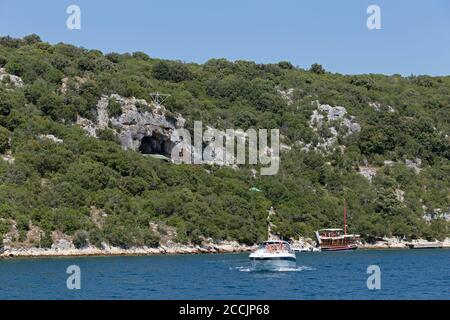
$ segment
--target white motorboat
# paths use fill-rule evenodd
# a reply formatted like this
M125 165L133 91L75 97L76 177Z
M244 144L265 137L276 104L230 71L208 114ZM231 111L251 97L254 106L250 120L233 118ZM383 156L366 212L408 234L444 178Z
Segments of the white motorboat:
M309 252L313 251L309 248L301 247L293 247L294 252L300 252L298 253L305 252Z
M296 268L296 256L294 251L288 242L279 240L269 240L271 241L266 241L261 244L260 245L257 250L249 255L250 261L251 259L253 269L258 270L266 270L270 271L291 268Z
M300 252L298 253L307 252L320 252L321 250L321 248L319 247L293 247L294 252Z

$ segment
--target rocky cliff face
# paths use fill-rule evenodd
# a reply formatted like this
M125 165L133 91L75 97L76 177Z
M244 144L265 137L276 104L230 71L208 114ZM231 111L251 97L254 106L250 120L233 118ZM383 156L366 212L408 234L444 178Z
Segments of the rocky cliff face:
M97 117L96 122L91 121L82 117L78 117L77 122L89 135L97 137L98 130L108 129L113 131L117 136L123 148L127 150L132 150L139 151L144 154L158 154L170 157L172 149L176 144L181 142L174 132L176 128L183 128L185 124L185 120L181 115L169 116L167 110L162 106L148 103L146 100L133 98L126 98L116 94L108 96L102 96L97 105ZM111 103L115 103L119 105L121 110L118 114L112 116L109 107Z
M117 94L113 94L109 96L103 95L96 105L96 120L94 121L78 116L77 120L77 124L93 137L97 137L99 130L112 130L119 140L124 149L138 151L144 154L158 154L171 158L172 150L176 145L181 144L184 150L188 150L193 158L196 151L185 141L176 134L176 129L180 129L184 128L186 121L180 114L172 115L162 106L149 103L145 100L132 97L128 99ZM225 145L223 147L217 146L212 147L213 150L204 150L201 156L204 164L215 164L221 166L234 166L235 162L233 155L228 154ZM208 126L201 130L216 132L223 137L225 142L234 138L224 131L220 131ZM116 109L113 115L111 111L111 103L120 106L120 113ZM247 139L247 134L243 132L239 139ZM291 148L283 144L282 151L287 151ZM272 154L273 150L266 148L267 155Z

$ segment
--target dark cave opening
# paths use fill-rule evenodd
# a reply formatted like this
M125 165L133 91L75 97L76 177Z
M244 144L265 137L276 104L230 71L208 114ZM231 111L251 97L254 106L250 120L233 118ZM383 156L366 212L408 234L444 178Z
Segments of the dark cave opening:
M154 133L150 136L144 136L141 141L139 148L139 151L143 154L157 154L166 156L170 156L170 147L171 143L165 139L165 137L157 133Z

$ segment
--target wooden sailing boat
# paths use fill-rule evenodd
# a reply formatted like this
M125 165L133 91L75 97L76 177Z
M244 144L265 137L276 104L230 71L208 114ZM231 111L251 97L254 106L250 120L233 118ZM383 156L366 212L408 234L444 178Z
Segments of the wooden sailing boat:
M353 234L347 234L347 216L345 198L344 201L344 229L337 228L323 229L316 231L316 238L319 245L322 251L336 251L353 250L357 249L357 242L360 236Z

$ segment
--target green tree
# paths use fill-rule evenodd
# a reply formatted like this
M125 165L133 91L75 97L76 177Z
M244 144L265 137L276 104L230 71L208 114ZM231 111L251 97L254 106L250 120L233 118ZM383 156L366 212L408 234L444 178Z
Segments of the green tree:
M180 82L192 79L193 75L189 68L184 64L180 62L176 62L158 61L153 65L152 69L153 75L156 79L160 80L164 80L176 82Z
M10 134L9 130L1 126L0 127L0 153L5 153L9 146L9 142Z
M322 65L315 63L313 64L312 64L310 68L310 72L317 74L324 74L325 72L325 70Z

